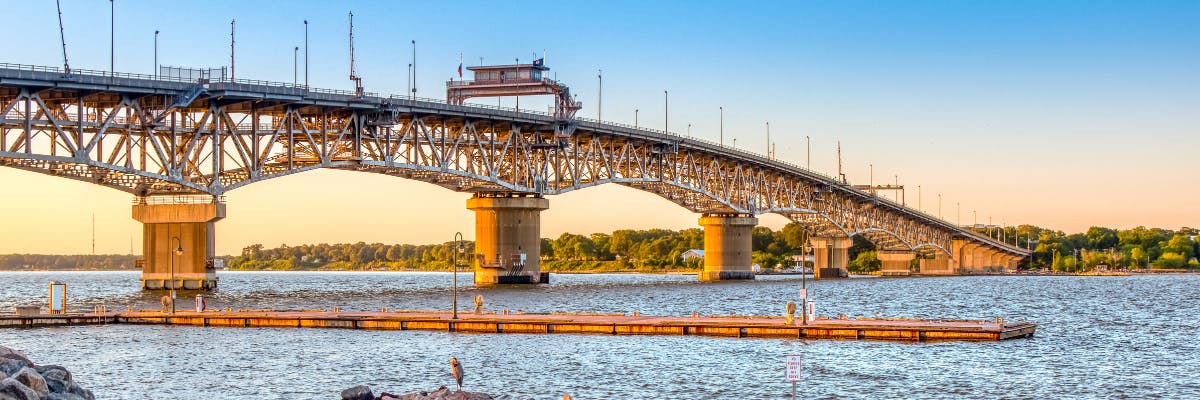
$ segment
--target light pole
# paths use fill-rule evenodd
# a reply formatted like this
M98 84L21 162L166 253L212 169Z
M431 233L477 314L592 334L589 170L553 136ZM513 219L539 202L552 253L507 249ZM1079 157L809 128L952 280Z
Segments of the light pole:
M924 211L922 207L922 200L921 185L918 185L917 190L918 188L918 208L921 212L925 212Z
M309 84L309 38L308 21L304 19L305 37L305 52L306 50L305 59L305 72L306 70L305 79L305 87L307 88Z
M602 68L598 72L598 91L597 114L597 120L602 122L602 90L603 86L602 73Z
M115 4L114 0L110 0L110 76L115 76Z
M294 50L294 75L293 84L294 86L298 84L298 51L299 47L295 45Z
M770 125L768 120L765 124L766 126L766 154L768 159L771 159L770 134Z
M635 129L639 128L638 127L638 116L639 110L637 109L635 109Z
M667 90L664 90L664 132L669 134L669 94Z
M181 242L178 236L173 236L172 239L176 246L172 253L170 261L171 275L171 289L170 293L171 301L171 314L175 314L176 290L175 267L175 257L183 254L183 250L181 246Z
M942 194L938 192L938 218L942 220Z
M687 125L687 136L691 137L691 131L692 125L693 124L689 123Z
M416 75L416 50L415 39L411 40L412 48L412 80L411 97L414 101L417 93Z
M154 35L154 75L156 79L159 77L158 58L158 42L159 30L155 30Z
M457 271L459 266L458 263L458 254L463 253L465 249L462 243L462 236L461 232L455 232L455 250L453 254L453 267L452 311L452 319L458 319L457 312Z
M720 118L719 139L719 144L723 146L723 106L722 106L720 107L719 108Z
M802 325L807 325L808 319L808 311L809 307L807 298L808 294L806 287L806 282L807 272L805 271L806 267L802 264L801 267L802 283L801 296L803 312L802 313ZM813 246L806 230L806 242L803 249L805 256L813 252ZM815 267L815 261L814 263L814 269Z
M811 137L806 134L806 168L811 170Z

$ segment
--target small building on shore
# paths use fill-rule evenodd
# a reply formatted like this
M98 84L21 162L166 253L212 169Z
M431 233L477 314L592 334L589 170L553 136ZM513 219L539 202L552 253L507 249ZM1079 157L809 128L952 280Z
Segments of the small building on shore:
M704 257L704 250L700 249L691 249L681 253L681 257L684 262L687 262L693 260L698 260L703 261Z

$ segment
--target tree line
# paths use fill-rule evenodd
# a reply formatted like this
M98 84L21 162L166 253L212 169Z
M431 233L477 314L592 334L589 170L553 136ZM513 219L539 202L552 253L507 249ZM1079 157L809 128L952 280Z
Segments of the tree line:
M1140 227L1124 230L1092 226L1085 232L1071 234L1030 225L1011 227L976 228L978 233L1034 251L1032 257L1022 261L1020 268L1070 273L1088 271L1104 266L1114 269L1156 268L1161 269L1199 268L1200 242L1198 229L1186 227L1176 230ZM543 270L567 272L574 271L695 271L703 268L700 259L684 260L681 255L689 249L703 249L703 229L693 228L680 230L659 229L637 230L628 229L587 235L564 233L555 239L543 238L541 244ZM449 270L457 254L462 266L472 265L474 242L465 241L461 252L456 252L454 242L427 245L367 243L320 244L266 248L261 243L245 247L239 255L230 257L228 264L231 269L266 270ZM791 223L778 230L760 226L751 230L752 261L765 268L788 267L793 264L792 255L801 254L807 238L803 225ZM0 256L0 270L35 269L132 269L140 255L58 255L13 254ZM849 250L851 272L879 271L880 264L873 244L858 235Z
M141 256L133 255L56 255L34 254L9 254L0 256L0 270L108 270L131 269L135 268L135 260Z

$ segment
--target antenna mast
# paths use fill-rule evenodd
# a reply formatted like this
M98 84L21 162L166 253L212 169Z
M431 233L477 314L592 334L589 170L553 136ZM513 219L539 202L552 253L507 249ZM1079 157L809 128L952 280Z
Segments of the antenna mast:
M351 10L349 13L349 31L350 65L350 72L349 79L355 82L356 95L361 97L363 94L363 89L360 77L356 75L355 67L353 25L353 14Z
M58 12L58 21L60 29L60 38L62 46L63 51L64 69L64 74L70 74L71 72L67 55L67 51L65 41L65 34L63 28L62 16L60 0L56 0L56 5Z

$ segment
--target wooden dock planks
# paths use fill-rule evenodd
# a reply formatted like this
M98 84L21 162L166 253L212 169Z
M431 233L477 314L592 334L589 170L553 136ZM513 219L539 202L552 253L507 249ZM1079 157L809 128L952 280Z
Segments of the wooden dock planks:
M530 334L584 334L697 336L744 338L782 338L911 341L993 341L1030 337L1036 332L1036 325L1028 322L950 321L863 319L819 319L806 325L786 324L782 317L676 317L554 313L550 314L461 314L459 320L451 319L450 313L431 311L376 312L332 312L321 310L291 311L250 310L236 311L178 312L172 315L154 311L143 311L97 314L18 316L0 316L0 327L27 328L46 326L98 324L103 323L158 324L219 327L297 328L325 328L379 330L412 330L493 334L511 333Z

